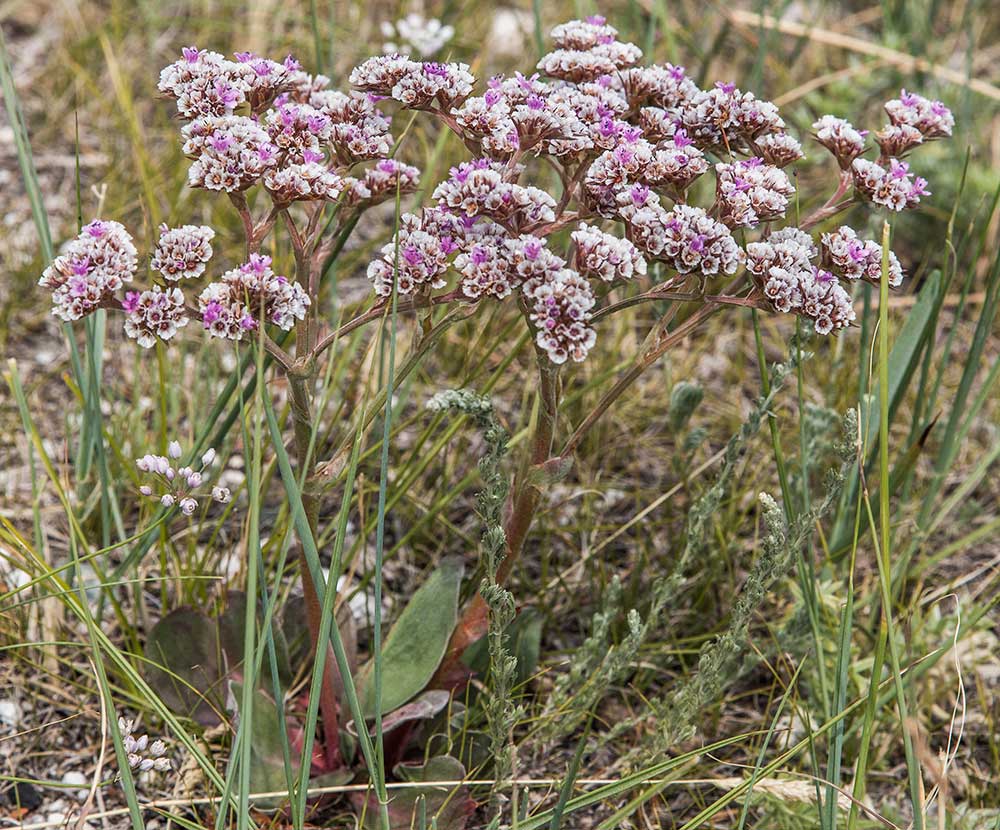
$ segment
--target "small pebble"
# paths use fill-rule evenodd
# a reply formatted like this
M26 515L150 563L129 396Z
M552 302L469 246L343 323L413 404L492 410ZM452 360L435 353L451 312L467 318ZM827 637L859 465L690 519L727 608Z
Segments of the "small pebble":
M65 784L79 787L81 788L70 792L80 801L85 800L89 792L89 785L87 777L80 771L72 770L65 773L61 781Z
M13 700L0 700L0 722L8 726L16 728L19 726L22 720L22 713L21 708L17 702Z

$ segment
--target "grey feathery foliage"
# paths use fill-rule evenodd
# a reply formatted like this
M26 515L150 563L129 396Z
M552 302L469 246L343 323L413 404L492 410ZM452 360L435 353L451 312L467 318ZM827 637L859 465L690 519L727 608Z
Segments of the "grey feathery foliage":
M669 572L653 583L651 603L644 622L635 608L629 611L627 617L628 632L622 642L616 645L610 644L610 627L621 608L621 589L618 580L613 580L603 600L601 609L594 615L590 635L576 654L570 671L557 681L545 709L547 720L538 735L542 741L552 740L571 733L609 689L627 675L642 645L659 622L662 613L683 585L689 566L705 551L709 526L716 513L748 442L759 430L786 378L794 369L794 364L777 364L773 369L771 392L759 400L738 431L729 439L718 475L714 483L692 506L688 514L684 549ZM693 408L700 395L689 390L679 395ZM631 726L623 720L610 730L615 736Z
M746 647L751 619L766 597L771 586L786 573L795 552L800 549L814 529L816 520L826 514L839 497L849 468L854 461L852 445L857 429L856 410L848 410L843 420L844 442L837 446L843 463L827 473L824 497L819 504L794 519L790 527L786 527L783 510L767 493L759 494L765 531L761 543L761 553L752 567L733 609L727 631L702 648L696 673L679 688L654 705L659 726L652 739L654 752L664 752L693 733L699 713L739 676L754 666L759 658L754 654L748 654Z
M511 737L513 728L523 713L523 707L514 704L513 687L516 680L517 659L506 646L506 630L515 617L516 610L513 595L496 581L496 573L505 555L506 543L502 514L508 491L507 479L502 473L502 463L508 447L508 434L497 419L490 399L463 389L445 391L432 396L426 407L434 411L455 411L470 416L482 433L486 447L478 465L484 486L477 496L478 512L483 525L481 540L484 574L479 590L489 609L488 647L490 658L490 691L484 706L489 728L494 765L495 793L512 774L514 763L514 749Z
M626 673L641 645L647 631L637 610L631 608L626 615L628 631L622 642L616 645L611 642L612 624L621 610L622 590L619 578L615 576L602 598L601 608L593 615L590 635L574 654L569 671L557 679L545 707L542 726L536 736L543 743L570 734L606 693L607 689Z
M669 407L669 424L672 430L676 432L683 428L687 423L703 398L704 392L703 388L695 382L681 381L673 386L671 393Z

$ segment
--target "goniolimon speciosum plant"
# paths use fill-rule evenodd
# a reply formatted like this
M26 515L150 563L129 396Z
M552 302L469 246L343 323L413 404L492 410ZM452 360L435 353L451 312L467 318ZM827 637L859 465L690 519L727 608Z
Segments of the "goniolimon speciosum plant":
M930 192L904 159L923 143L952 134L953 118L945 105L906 91L885 105L889 123L872 135L831 114L813 123L811 138L837 162L829 193L797 194L788 171L804 154L775 105L724 81L701 90L678 65L642 65L642 52L599 16L558 25L551 34L555 49L538 61L535 74L493 77L480 84L466 64L423 62L402 55L374 56L350 72L350 92L334 90L328 77L307 74L290 56L281 63L244 52L232 58L191 47L161 73L159 89L177 104L190 187L227 197L241 220L244 245L237 258L220 263L213 251L214 230L205 226L164 227L148 260L148 286L134 286L141 259L127 230L114 220L94 220L45 271L39 284L50 291L56 316L74 322L101 308L120 311L126 334L144 348L200 330L211 337L262 345L290 388L293 443L309 529L318 538L321 501L331 480L344 472L343 448L328 461L316 460L313 392L324 356L340 338L375 320L443 308L464 318L498 302L515 306L534 344L536 417L508 492L503 547L490 583L502 586L520 556L548 480L565 471L587 431L647 368L721 309L733 307L800 316L821 335L841 333L855 320L849 286L882 279L882 245L833 220L860 203L895 212L916 207ZM600 342L600 321L638 303L672 301L664 317L653 324L630 368L610 384L579 424L559 423L562 388ZM368 210L389 199L398 203L395 234L367 267L374 302L336 328L321 313L331 264ZM397 159L392 116L409 109L455 134L470 155L416 201L420 171ZM477 595L463 610L430 686L453 687L464 680L458 659L487 629L488 605ZM326 768L339 766L343 724L330 660L321 703ZM315 648L321 626L319 592L303 553L300 574ZM261 244L280 234L294 253L294 273L280 275ZM902 283L903 268L890 252L887 271L890 286ZM457 318L446 315L434 322L425 338ZM792 200L812 208L799 217Z

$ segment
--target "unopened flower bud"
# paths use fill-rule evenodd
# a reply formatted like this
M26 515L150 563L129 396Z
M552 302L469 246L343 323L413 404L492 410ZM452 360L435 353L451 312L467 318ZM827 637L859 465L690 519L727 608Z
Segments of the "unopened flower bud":
M168 446L168 453L170 457L175 459L181 457L182 451L179 441L171 441Z
M173 506L175 503L175 497L171 494L167 493L161 497L160 501L163 506L168 508Z

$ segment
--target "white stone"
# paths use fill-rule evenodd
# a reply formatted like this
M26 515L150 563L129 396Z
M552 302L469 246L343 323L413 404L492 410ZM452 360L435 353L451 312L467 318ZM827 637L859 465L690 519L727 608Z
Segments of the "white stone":
M85 800L89 792L89 785L86 776L80 771L72 770L65 773L62 779L62 783L72 786L80 787L71 793L80 801Z

